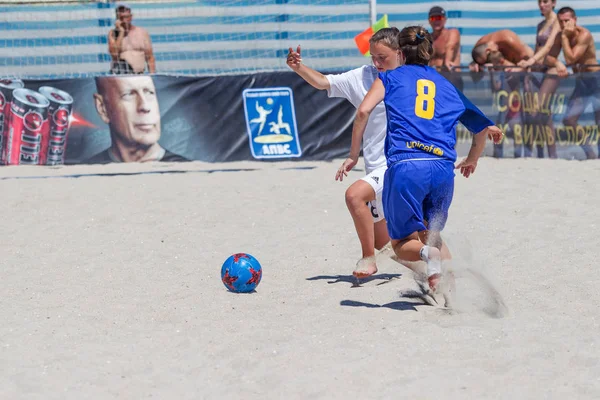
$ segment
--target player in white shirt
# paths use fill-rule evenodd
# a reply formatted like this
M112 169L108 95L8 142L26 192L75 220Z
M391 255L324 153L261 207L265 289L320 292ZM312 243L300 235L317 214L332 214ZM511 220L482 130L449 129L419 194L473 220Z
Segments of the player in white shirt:
M355 182L346 190L345 197L347 206L352 217L362 248L362 257L358 262L353 274L358 278L367 277L377 272L375 257L375 249L379 250L387 244L389 240L381 199L386 167L386 160L384 152L384 144L387 127L385 106L382 101L370 115L363 139L363 154L366 172L366 176ZM400 56L397 36L400 31L396 28L383 28L374 34L370 40L370 51L373 65L366 65L341 74L325 75L308 67L302 63L300 45L295 52L290 47L287 59L287 65L317 90L327 90L328 97L339 97L347 99L354 107L358 108L371 86L378 76L378 72L394 69L400 66ZM346 160L336 173L335 179L341 181L355 165Z

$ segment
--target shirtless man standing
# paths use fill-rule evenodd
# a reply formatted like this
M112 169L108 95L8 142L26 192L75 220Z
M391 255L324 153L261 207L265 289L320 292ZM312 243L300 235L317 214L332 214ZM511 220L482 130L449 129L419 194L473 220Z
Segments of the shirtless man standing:
M565 127L573 129L576 133L577 122L587 107L591 102L595 115L596 124L600 125L600 85L597 74L588 73L600 71L600 66L596 58L596 50L593 37L588 29L576 24L577 20L575 12L571 7L563 7L557 13L561 32L556 37L554 44L546 58L546 64L550 67L556 67L559 76L567 76L568 72L565 65L557 59L562 49L566 64L572 67L573 71L577 76L574 90L568 103L567 113L563 122ZM598 158L587 140L581 145L588 159Z
M446 69L452 72L452 68L460 65L460 34L458 30L454 28L448 29L445 26L447 19L445 10L441 7L435 6L429 10L429 22L432 28L433 46L433 55L430 61L429 65L438 69Z
M432 28L433 48L433 54L428 66L436 68L438 72L450 81L458 90L462 91L464 86L463 81L458 69L452 69L460 65L460 34L458 30L454 28L448 29L445 26L447 19L445 10L438 6L433 6L429 12L429 22Z
M145 29L132 24L132 14L130 6L121 2L115 9L116 14L115 29L110 30L108 36L108 49L112 59L111 68L111 73L116 74L144 74L147 64L149 73L156 73L156 64L150 36Z
M518 64L522 60L528 59L534 55L534 50L520 40L516 33L510 30L505 29L490 33L480 38L475 45L472 51L473 62L470 66L471 71L479 71L479 66L489 63L493 63L492 58L501 56L508 61L514 64Z

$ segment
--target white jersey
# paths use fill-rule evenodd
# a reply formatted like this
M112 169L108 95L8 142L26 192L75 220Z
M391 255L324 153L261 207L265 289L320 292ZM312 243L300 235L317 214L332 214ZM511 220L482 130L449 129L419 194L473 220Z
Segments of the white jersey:
M366 65L341 74L330 75L326 75L330 85L328 92L328 97L339 97L347 99L355 108L359 107L367 93L378 76L377 70L374 66ZM377 169L386 166L386 160L384 150L384 145L387 128L387 122L385 106L383 101L375 107L370 115L363 138L363 155L365 162L366 173L368 174Z

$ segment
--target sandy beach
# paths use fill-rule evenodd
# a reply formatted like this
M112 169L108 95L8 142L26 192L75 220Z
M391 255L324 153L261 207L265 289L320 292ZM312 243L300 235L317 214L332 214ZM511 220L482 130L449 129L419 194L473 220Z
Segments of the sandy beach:
M362 160L343 184L332 179L342 160L315 162L166 163L89 166L0 168L2 203L2 275L0 289L0 399L448 399L600 399L600 328L598 262L600 211L600 161L483 158L471 179L457 176L454 200L444 236L455 258L457 292L454 312L428 305L414 295L417 287L411 271L386 257L379 258L379 274L356 287L351 274L361 250L343 197L346 187L364 174ZM233 294L220 281L221 265L230 254L248 251L262 263L263 279L254 294Z

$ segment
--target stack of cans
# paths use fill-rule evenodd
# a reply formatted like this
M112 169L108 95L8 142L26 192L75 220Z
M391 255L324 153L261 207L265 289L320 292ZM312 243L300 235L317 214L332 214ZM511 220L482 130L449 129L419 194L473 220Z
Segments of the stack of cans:
M37 92L26 88L21 80L0 80L0 163L8 165L26 164L33 165L51 165L64 164L68 131L70 126L70 118L72 111L73 99L68 93L55 88L46 86L40 87Z

